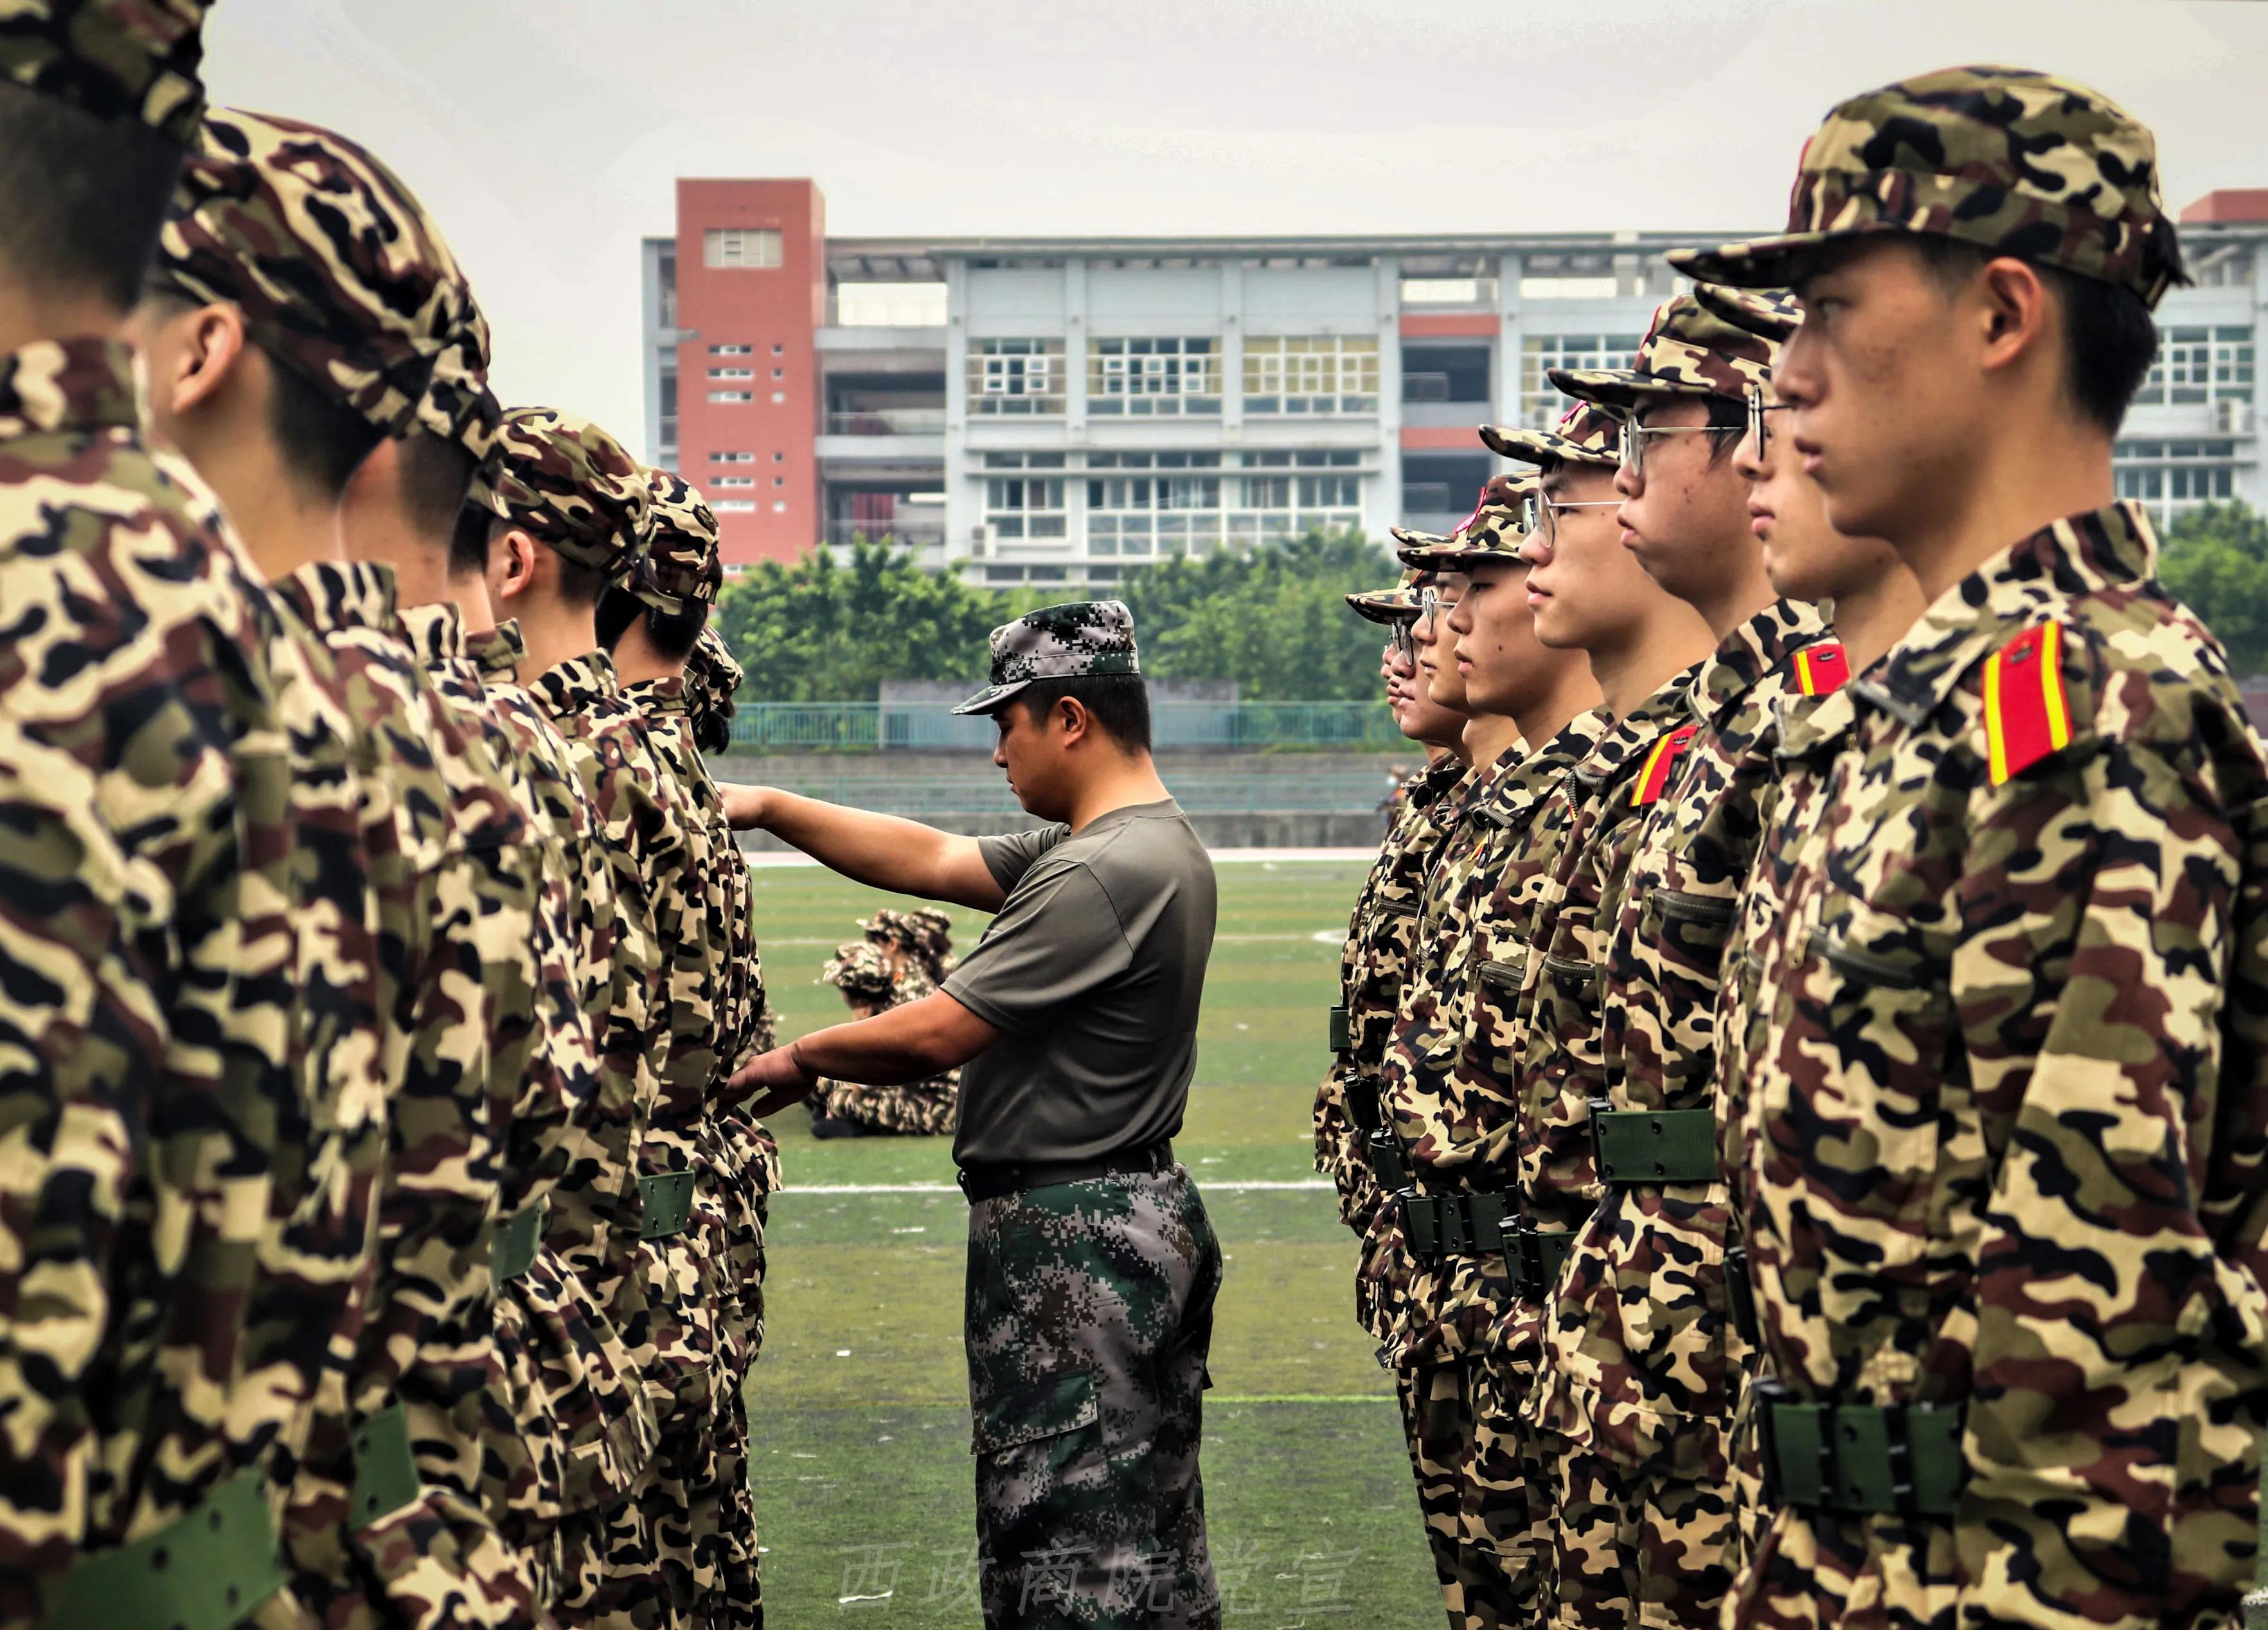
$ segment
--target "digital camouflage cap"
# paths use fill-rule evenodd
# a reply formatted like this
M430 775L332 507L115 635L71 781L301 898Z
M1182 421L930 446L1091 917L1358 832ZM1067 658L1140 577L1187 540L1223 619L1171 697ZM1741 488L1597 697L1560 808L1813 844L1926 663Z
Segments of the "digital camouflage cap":
M0 0L0 78L64 102L107 122L140 122L186 148L195 141L205 95L198 75L202 55L202 29L209 0Z
M1745 402L1753 389L1771 399L1771 375L1784 343L1729 321L1690 293L1677 295L1660 306L1630 369L1551 369L1547 377L1562 394L1625 415L1645 402L1675 398L1720 397ZM1727 288L1719 298L1756 310L1759 322L1767 317L1783 321L1789 335L1801 318L1791 295L1783 290L1754 291Z
M1498 475L1485 483L1475 509L1446 539L1395 530L1398 557L1404 565L1425 570L1462 572L1486 559L1516 559L1526 540L1529 503L1539 484L1534 476Z
M1069 602L1040 608L992 631L990 638L991 683L953 710L961 714L990 712L1035 680L1140 673L1131 611L1120 601Z
M590 422L546 408L519 407L504 411L496 446L476 480L468 504L526 532L571 562L615 582L624 580L646 542L650 488L647 472L611 435Z
M2154 307L2169 286L2184 281L2176 228L2162 208L2154 138L2150 130L2101 93L2073 81L2031 70L1990 65L1949 68L1864 92L1837 106L1803 148L1784 235L1669 255L1676 269L1697 279L1750 286L1784 286L1793 282L1817 247L1839 239L1887 232L1940 235L2126 287Z
M694 604L714 605L723 581L718 519L699 491L674 472L653 468L649 469L647 546L624 586L647 604L674 615Z
M248 334L266 350L391 437L423 428L484 459L494 446L500 411L487 383L489 329L467 279L432 220L398 177L359 144L321 126L228 108L212 112L184 169L160 240L154 277L197 303L231 302L241 310Z
M1612 468L1619 465L1620 420L1589 402L1578 402L1565 413L1552 431L1490 425L1480 426L1479 437L1491 450L1506 458L1537 465L1551 461Z
M838 945L834 956L824 963L819 982L834 985L846 994L880 999L888 997L895 990L895 979L884 950L873 942L864 939Z

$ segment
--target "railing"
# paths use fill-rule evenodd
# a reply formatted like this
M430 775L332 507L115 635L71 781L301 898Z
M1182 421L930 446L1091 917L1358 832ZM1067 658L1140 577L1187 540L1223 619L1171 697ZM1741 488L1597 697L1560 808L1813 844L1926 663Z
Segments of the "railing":
M829 520L826 524L827 542L843 547L858 541L875 542L889 540L908 547L926 547L943 543L945 530L942 517L899 516L880 520Z
M834 411L827 415L826 433L836 435L871 436L942 435L946 419L944 408L884 408Z
M1376 810L1388 791L1382 773L1330 774L1208 775L1183 773L1171 776L1168 788L1185 810L1193 814L1323 813L1356 814ZM784 789L830 802L915 817L1016 815L1022 809L998 771L910 778L844 775L782 778Z
M733 751L749 754L803 751L990 750L998 734L989 718L955 716L946 704L882 703L755 703L739 705L733 722ZM1384 750L1406 746L1383 703L1363 701L1287 702L1160 702L1152 703L1153 744L1167 749L1306 750Z

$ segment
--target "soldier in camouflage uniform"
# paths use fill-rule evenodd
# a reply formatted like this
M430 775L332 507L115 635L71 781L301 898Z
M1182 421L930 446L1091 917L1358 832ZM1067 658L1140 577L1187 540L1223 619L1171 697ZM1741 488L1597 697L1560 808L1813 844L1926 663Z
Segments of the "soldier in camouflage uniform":
M1507 1234L1513 1225L1498 1194L1477 1192L1457 1151L1479 1092L1458 1066L1477 908L1488 899L1506 843L1527 826L1543 794L1565 774L1565 733L1597 699L1580 657L1550 653L1534 640L1519 557L1529 491L1505 479L1491 483L1472 516L1446 541L1398 533L1403 563L1440 573L1439 612L1418 620L1419 665L1433 700L1465 709L1475 771L1426 881L1392 1041L1381 1059L1381 1154L1407 1172L1397 1198L1380 1209L1366 1246L1380 1306L1391 1314L1381 1354L1395 1371L1423 1512L1450 1624L1459 1630L1489 1630L1532 1619L1540 1586L1528 1503L1533 1478L1495 1422L1506 1418L1479 1339L1506 1292ZM1462 605L1477 584L1485 612ZM1469 652L1457 622L1474 636Z
M868 940L885 950L893 972L898 1000L914 1000L937 988L955 965L951 952L950 917L939 910L926 907L907 911L885 907L858 924Z
M0 291L25 336L0 361L0 1093L4 1160L0 1353L10 1421L0 1471L0 1625L303 1624L309 1611L275 1562L278 1496L322 1409L317 1399L333 1326L350 1318L370 1272L373 1153L386 1125L367 1046L379 1022L358 769L210 497L180 462L150 450L138 426L136 365L122 336L174 180L200 116L201 3L17 4L0 21Z
M762 788L727 789L736 823L763 828L868 885L998 912L983 940L936 993L870 1018L819 1031L750 1064L733 1084L766 1109L797 1102L824 1075L865 1081L917 1079L966 1064L955 1151L971 1206L966 1332L971 1383L981 1583L988 1626L1143 1624L1217 1630L1222 1617L1204 1533L1198 1453L1219 1250L1202 1203L1167 1143L1183 1113L1216 903L1210 862L1154 771L1130 614L1116 601L1045 608L994 632L992 683L962 707L998 713L998 758L1027 809L1055 825L979 840Z
M753 890L744 859L696 741L687 703L685 667L710 617L722 579L717 521L699 493L670 471L649 470L648 544L623 584L609 589L600 608L599 629L623 680L623 697L644 712L652 748L690 812L687 876L699 881L699 946L690 972L703 1007L685 1001L673 1014L688 1037L704 1014L714 1033L715 1088L757 1047L756 1020L764 1008L761 963L753 933ZM725 1296L716 1313L721 1375L715 1390L718 1484L722 1505L717 1588L704 1611L718 1625L762 1623L755 1509L747 1484L748 1429L743 1391L760 1337L766 1208L777 1176L777 1147L770 1133L739 1107L713 1099L700 1125L698 1158L703 1186L714 1195L711 1257L721 1263Z
M2267 1303L2262 1294L2262 818L2268 774L2218 644L2154 579L2154 541L2139 509L2109 504L2112 438L2155 348L2146 309L2183 273L2147 130L2089 88L2019 70L1949 69L1844 102L1804 150L1786 236L1680 259L1709 280L1793 286L1808 313L1774 376L1838 528L1882 536L1912 568L1930 608L1848 696L1850 719L1819 772L1816 822L1793 844L1778 918L1763 930L1743 1123L1731 1136L1763 1352L1757 1411L1777 1516L1734 1589L1729 1623L2226 1624L2254 1567Z
M483 469L470 505L489 518L490 591L498 609L516 613L520 678L573 748L576 768L598 805L619 863L617 896L641 942L656 948L644 1010L648 1083L637 1150L640 1254L650 1300L648 1390L656 1412L659 1443L637 1498L643 1536L624 1515L622 1567L600 1589L596 1609L668 1624L706 1611L722 1589L724 1499L717 1456L718 1315L730 1302L723 1194L703 1151L709 1103L718 1078L718 1034L695 845L700 818L664 763L644 711L625 698L610 657L596 649L598 607L607 585L628 579L650 540L650 476L602 428L547 409L508 410L497 454ZM656 1594L640 1582L637 1560L647 1544L660 1560L666 1589Z
M446 513L495 437L496 407L479 378L460 373L479 316L447 251L401 183L352 142L301 122L229 112L210 115L173 210L137 328L148 336L158 424L215 473L285 606L328 657L335 696L391 804L373 811L394 843L376 874L384 977L379 1056L395 1130L379 1197L380 1266L342 1376L356 1423L311 1446L291 1493L285 1538L300 1566L334 1593L325 1613L339 1621L468 1611L447 1597L470 1593L483 1616L511 1623L538 1615L549 1582L542 1564L574 1459L609 1446L589 1398L587 1352L610 1335L586 1290L554 1265L526 1274L549 1189L583 1160L596 1063L577 975L574 920L510 748L441 696L396 616L391 567L327 558L340 539L398 520L406 471L421 458L438 468ZM328 228L347 215L372 227L344 237ZM498 1535L526 1560L490 1562Z
M955 1070L934 1080L893 1087L873 1087L822 1079L806 1102L812 1113L814 1135L822 1139L873 1134L932 1134L951 1131L958 1097L959 1073ZM870 938L842 944L822 968L820 982L836 986L856 1018L866 1018L929 994L935 989L919 969L895 970L884 948Z
M1599 1065L1588 1126L1603 1200L1580 1229L1549 1309L1528 1411L1546 1434L1545 1451L1572 1470L1586 1491L1557 1510L1558 1620L1568 1625L1697 1625L1714 1617L1726 1586L1734 1501L1725 1436L1730 1406L1722 1272L1728 1217L1715 1177L1710 1027L1734 895L1749 867L1770 759L1753 746L1784 696L1816 696L1841 683L1844 660L1811 604L1777 597L1750 524L1749 480L1733 454L1771 407L1769 370L1797 318L1787 298L1705 288L1663 306L1631 370L1580 372L1554 382L1624 419L1624 446L1646 450L1618 470L1619 520L1649 576L1701 614L1719 640L1662 754L1677 753L1650 802L1627 815L1599 850L1601 915L1586 976L1599 990Z

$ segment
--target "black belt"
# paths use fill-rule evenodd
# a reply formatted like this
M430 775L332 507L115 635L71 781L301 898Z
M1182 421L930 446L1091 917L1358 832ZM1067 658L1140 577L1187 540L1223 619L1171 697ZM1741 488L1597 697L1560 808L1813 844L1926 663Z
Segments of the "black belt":
M1751 1350L1761 1346L1761 1333L1754 1292L1748 1268L1748 1253L1744 1245L1728 1248L1725 1259L1725 1284L1728 1316L1736 1331Z
M175 1626L177 1630L232 1630L285 1583L261 1471L250 1467L236 1474L172 1523L136 1541L77 1562L63 1582L55 1612L44 1622L54 1630L126 1630L131 1626Z
M1594 1160L1600 1180L1611 1184L1660 1184L1714 1181L1717 1174L1715 1120L1711 1110L1616 1111L1603 1099L1593 1099L1589 1105Z
M1350 1117L1361 1135L1358 1142L1366 1162L1382 1187L1392 1192L1410 1187L1410 1173L1403 1152L1384 1114L1381 1084L1374 1075L1359 1075L1347 1081L1344 1089Z
M1762 1378L1755 1383L1767 1497L1774 1503L1806 1509L1945 1517L1954 1516L1965 1468L1961 1445L1964 1409L1957 1404L1866 1405L1797 1401L1784 1383Z
M1155 1174L1169 1169L1174 1162L1169 1140L1160 1140L1145 1146L1102 1156L1074 1161L972 1162L959 1170L957 1183L971 1204L1015 1192L1113 1176Z
M1328 1027L1329 1050L1335 1053L1344 1053L1351 1049L1351 1030L1350 1012L1345 1007L1333 1007L1329 1010Z
M1550 1294L1575 1240L1573 1233L1542 1233L1529 1219L1511 1216L1513 1197L1500 1192L1424 1195L1405 1191L1400 1195L1404 1228L1413 1255L1430 1261L1449 1255L1503 1253L1513 1294L1522 1300L1541 1301Z

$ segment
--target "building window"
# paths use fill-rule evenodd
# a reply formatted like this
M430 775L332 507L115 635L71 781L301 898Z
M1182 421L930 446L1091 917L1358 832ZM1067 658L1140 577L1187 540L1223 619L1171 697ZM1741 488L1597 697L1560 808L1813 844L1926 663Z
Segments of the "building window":
M783 262L782 232L776 229L707 229L703 234L704 266L714 269L762 269L780 267Z
M753 369L740 367L713 367L709 370L709 377L712 380L752 380L754 376Z
M660 439L665 445L674 445L678 439L679 419L678 376L674 369L663 372L659 380L660 398L659 402Z
M748 391L722 390L714 390L708 393L708 401L712 403L751 403L754 399L753 393Z
M776 499L772 505L772 511L777 513L786 513L788 506L785 499Z
M709 354L712 357L746 356L751 354L753 346L743 343L712 344L709 349Z
M740 451L713 452L708 456L711 463L742 463L754 461L754 453Z
M989 469L1062 469L1065 468L1066 457L1063 453L988 453L984 457L984 467Z
M718 488L745 488L754 486L754 477L742 476L725 476L712 478L711 484Z
M771 348L771 353L775 356L784 355L784 343L775 343Z
M1550 369L1628 368L1633 365L1641 334L1584 334L1531 336L1525 337L1521 357L1520 422L1532 428L1550 429L1573 402L1553 388L1547 375Z
M2244 326L2163 328L2157 358L2135 401L2138 404L2162 405L2193 404L2216 401L2252 402L2255 357L2253 328Z
M971 411L997 416L1058 415L1064 410L1064 385L1061 340L1004 338L972 341L968 359L968 387Z
M712 502L711 508L716 511L725 513L753 513L756 506L753 501L746 499L730 499L719 498Z
M778 367L774 367L771 372L771 377L776 380L784 379L784 369Z
M2236 473L2235 443L2229 440L2119 440L2114 446L2117 495L2142 504L2159 525L2166 525L2188 512L2211 503L2228 502L2235 498Z
M784 404L786 399L784 391L773 391L771 395L771 401L774 405Z
M1065 535L1064 483L1061 478L991 477L986 481L986 516L996 537L1012 540L1059 539Z
M784 461L784 453L776 451L771 455L773 462L779 463Z
M1376 412L1379 370L1378 341L1375 336L1248 337L1244 348L1243 387L1246 411L1256 414L1351 414Z
M773 484L775 488L784 488L785 484L785 480L784 476L776 476L773 479Z
M1218 414L1221 407L1218 342L1210 338L1108 338L1093 341L1088 354L1088 409L1091 415L1138 417Z

